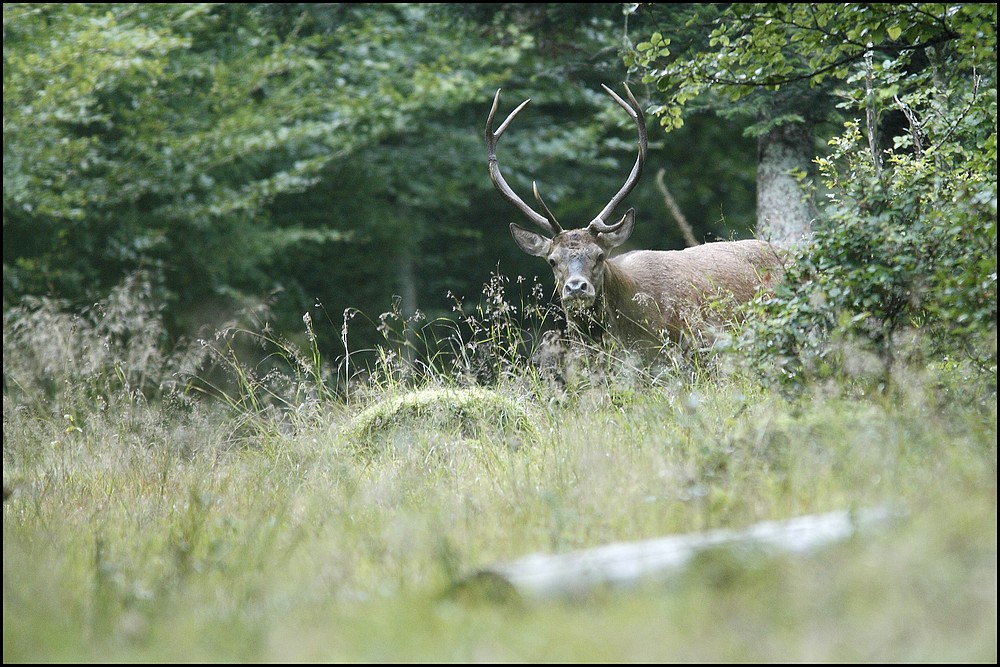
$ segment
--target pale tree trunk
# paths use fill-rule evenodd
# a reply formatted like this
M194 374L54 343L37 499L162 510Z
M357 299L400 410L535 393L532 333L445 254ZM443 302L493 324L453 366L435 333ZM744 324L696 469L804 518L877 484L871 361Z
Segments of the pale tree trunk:
M417 282L413 254L411 248L407 247L400 252L398 270L398 279L401 301L401 311L404 317L410 318L418 311Z
M811 230L811 223L815 216L813 204L794 174L799 173L811 174L814 154L812 139L803 125L786 123L773 128L758 139L757 200L757 237L784 247L794 246L808 240Z
M417 324L415 316L418 310L418 289L416 273L414 266L414 250L407 242L401 250L399 258L398 271L398 279L400 294L400 311L405 321L404 326L404 345L400 351L402 359L408 366L413 363L416 338L414 328Z

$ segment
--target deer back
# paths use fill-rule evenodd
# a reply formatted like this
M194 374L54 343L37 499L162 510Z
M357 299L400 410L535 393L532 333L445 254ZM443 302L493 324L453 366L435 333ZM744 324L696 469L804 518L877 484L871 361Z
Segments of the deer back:
M662 342L663 335L676 342L688 336L702 336L710 330L737 321L740 316L740 305L751 301L763 289L770 289L783 275L782 255L770 244L755 240L710 243L679 250L636 250L611 259L605 277L601 316L614 334L626 341Z

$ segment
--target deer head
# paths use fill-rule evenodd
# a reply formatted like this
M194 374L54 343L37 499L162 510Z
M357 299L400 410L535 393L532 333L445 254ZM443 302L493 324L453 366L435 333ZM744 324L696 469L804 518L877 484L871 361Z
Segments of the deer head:
M513 110L495 132L493 128L494 119L499 105L500 89L496 93L486 126L486 137L490 175L494 185L502 196L544 232L542 234L511 223L510 229L516 243L526 253L547 259L553 271L557 289L564 307L571 310L591 307L603 291L608 255L612 249L624 243L631 235L634 225L634 210L629 209L621 219L611 225L607 220L638 183L647 152L647 133L642 110L629 88L625 85L628 102L602 83L603 89L626 111L636 124L638 132L638 157L624 185L585 228L564 230L541 198L536 183L531 187L542 214L527 204L515 193L502 176L496 157L497 141L517 115L531 100L526 100Z

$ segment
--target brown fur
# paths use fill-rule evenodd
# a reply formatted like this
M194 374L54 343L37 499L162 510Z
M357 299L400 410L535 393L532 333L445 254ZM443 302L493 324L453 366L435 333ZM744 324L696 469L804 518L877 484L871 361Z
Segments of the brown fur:
M665 336L675 342L706 335L715 327L723 326L734 317L734 306L750 302L762 287L769 288L782 278L783 270L782 257L778 250L766 242L747 240L743 241L710 243L677 251L633 251L608 260L605 272L603 291L598 297L599 317L612 334L629 344L660 344Z

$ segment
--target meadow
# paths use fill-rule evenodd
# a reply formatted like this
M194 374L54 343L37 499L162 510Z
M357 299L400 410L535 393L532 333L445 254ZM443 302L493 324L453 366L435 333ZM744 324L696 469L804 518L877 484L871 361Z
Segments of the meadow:
M246 330L202 341L184 354L160 350L156 314L125 298L73 318L41 305L4 321L4 403L3 662L996 662L997 654L996 370L953 359L898 364L878 383L853 366L837 381L811 382L791 391L767 383L732 355L678 359L652 372L615 355L585 360L553 380L517 354L508 329L487 323L459 348L498 363L488 383L440 362L408 375L398 355L387 352L347 390L333 391L330 375L352 370L323 359L307 335L297 344ZM834 511L886 508L891 519L802 555L712 548L666 578L553 599L523 599L463 585L479 569L535 553L549 554ZM243 364L235 340L251 339L266 363ZM226 382L207 381L206 357Z

